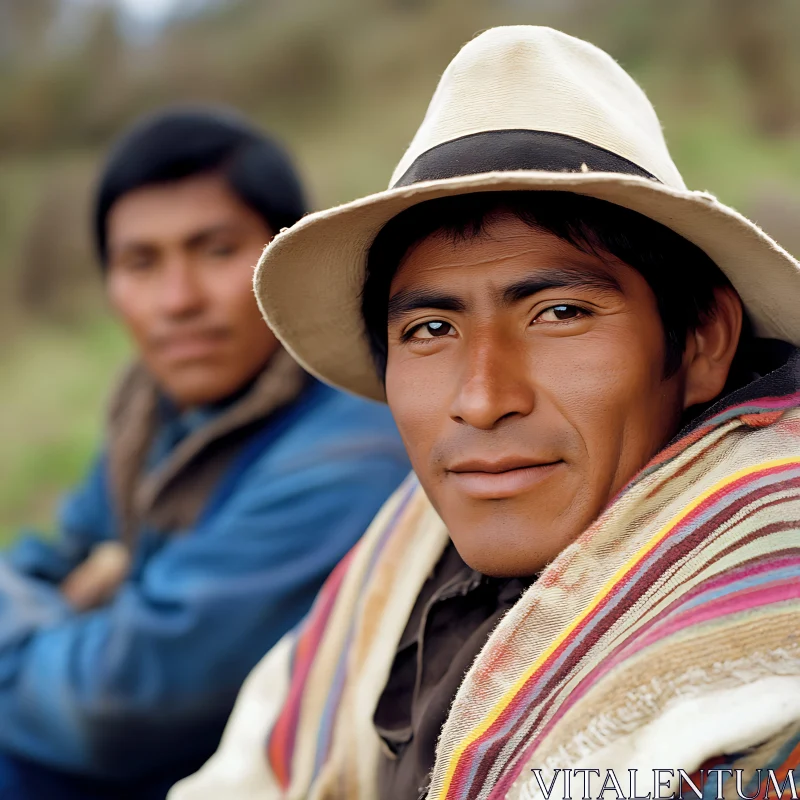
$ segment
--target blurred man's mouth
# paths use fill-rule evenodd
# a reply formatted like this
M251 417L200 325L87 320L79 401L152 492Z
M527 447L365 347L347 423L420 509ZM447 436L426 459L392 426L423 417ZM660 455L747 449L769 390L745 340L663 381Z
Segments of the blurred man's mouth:
M542 461L534 458L521 456L508 456L497 460L474 459L457 462L446 470L447 477L466 495L472 498L485 500L510 498L530 491L554 474L566 462L562 460L550 461Z
M228 331L223 329L214 329L183 334L164 336L156 340L155 347L160 357L173 363L195 361L207 359L216 356L229 338Z

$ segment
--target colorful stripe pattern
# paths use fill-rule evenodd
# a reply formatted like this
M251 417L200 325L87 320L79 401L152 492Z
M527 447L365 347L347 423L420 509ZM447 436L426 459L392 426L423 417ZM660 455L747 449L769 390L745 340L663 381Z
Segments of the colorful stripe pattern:
M357 549L363 544L373 544L362 540L340 562L323 585L298 637L292 659L290 689L280 714L269 735L267 742L267 759L278 783L285 791L290 786L292 774L292 765L298 733L298 724L304 692L343 582ZM328 755L335 716L340 700L346 671L346 660L352 641L356 621L353 615L340 652L319 724L315 752L314 778L318 773ZM418 486L417 480L413 477L400 490L401 496L389 523L381 530L369 556L368 565L362 580L362 587L370 578L381 553Z
M604 655L597 668L564 698L558 696L571 670L626 611L645 597L657 575L694 551L702 541L707 541L733 513L769 494L779 495L787 490L800 493L800 458L777 461L742 471L713 487L656 534L600 592L581 616L555 640L546 653L502 699L483 724L466 737L454 757L441 797L449 799L475 797L506 746L523 728L535 731L553 702L559 704L558 712L531 738L526 737L527 747L514 753L519 767L509 770L496 785L497 797L502 797L518 775L528 755L565 712L581 698L594 681L643 648L690 627L770 603L800 599L800 547L774 554L770 559L740 565L681 597L637 632L637 636ZM798 518L791 525L800 526Z
M721 425L735 419L752 428L765 427L777 421L790 408L800 406L800 392L794 392L784 396L766 397L726 406L723 410L692 428L690 432L682 436L662 450L635 478L634 483L650 474L682 452L687 448Z
M279 785L284 789L288 788L302 696L313 663L345 575L353 557L354 548L339 563L322 587L295 643L291 667L292 679L287 699L268 739L267 747L268 759Z

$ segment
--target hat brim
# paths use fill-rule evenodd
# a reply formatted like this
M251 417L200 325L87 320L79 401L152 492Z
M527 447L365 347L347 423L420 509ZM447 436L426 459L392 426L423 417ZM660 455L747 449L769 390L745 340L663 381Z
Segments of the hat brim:
M285 347L306 370L328 383L363 397L385 402L384 387L374 368L360 309L367 254L375 238L386 223L407 208L427 200L466 193L506 191L564 191L598 198L631 209L667 226L705 251L727 276L739 294L750 317L756 334L800 345L800 263L749 220L706 193L673 189L653 180L614 173L564 173L521 171L484 173L426 182L389 190L307 216L275 238L265 250L257 266L254 279L256 297L267 322Z

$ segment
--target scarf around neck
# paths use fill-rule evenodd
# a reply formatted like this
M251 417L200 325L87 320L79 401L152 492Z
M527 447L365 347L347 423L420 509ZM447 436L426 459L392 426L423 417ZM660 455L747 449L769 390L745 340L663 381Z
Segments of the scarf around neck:
M652 460L608 506L599 518L551 563L496 627L464 678L443 728L427 793L429 800L538 797L542 791L532 769L548 783L558 770L579 766L649 769L668 767L694 771L710 758L775 741L775 750L784 744L779 732L800 718L800 360L796 353L783 367L736 392L712 408ZM267 758L272 777L287 798L375 798L380 741L371 720L414 601L449 540L446 529L412 476L387 504L359 544L328 579L296 642L288 693L269 736ZM788 681L799 690L765 720L732 717L726 691L770 691L776 680Z

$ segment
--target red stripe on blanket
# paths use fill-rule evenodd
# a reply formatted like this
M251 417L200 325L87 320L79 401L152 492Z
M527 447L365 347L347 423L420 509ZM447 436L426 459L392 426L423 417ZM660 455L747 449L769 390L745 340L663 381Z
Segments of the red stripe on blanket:
M267 757L277 781L283 789L288 789L297 728L304 689L337 597L353 555L358 545L355 545L338 564L325 582L303 627L296 644L292 660L291 681L287 699L268 738L267 747Z

